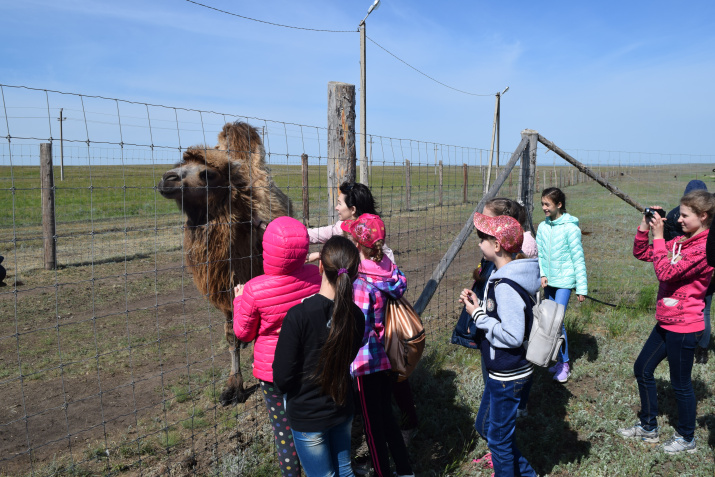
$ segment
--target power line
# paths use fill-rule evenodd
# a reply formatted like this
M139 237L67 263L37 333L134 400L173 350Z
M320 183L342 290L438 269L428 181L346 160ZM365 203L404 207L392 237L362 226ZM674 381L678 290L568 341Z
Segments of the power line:
M294 26L275 23L253 18L241 15L216 8L191 0L185 0L188 2L202 7L233 16L252 21L285 28L317 32L340 33L356 33L358 30L340 30L318 29Z
M341 33L355 33L360 30L337 30L319 29L293 26L275 23L249 17L230 12L213 7L191 0L186 0L187 2L222 13L252 21L280 27L301 30L318 32ZM434 82L447 88L460 93L473 96L484 97L493 96L497 93L480 94L464 91L441 82L411 65L379 44L371 38L367 37L370 41L390 55L413 70Z
M477 96L484 97L489 96L493 96L497 93L481 94L473 93L461 90L448 85L439 81L416 68L400 58L379 44L371 38L369 37L366 38L387 53L404 64L418 73L426 77L434 82L439 84L445 87L461 93L473 96Z

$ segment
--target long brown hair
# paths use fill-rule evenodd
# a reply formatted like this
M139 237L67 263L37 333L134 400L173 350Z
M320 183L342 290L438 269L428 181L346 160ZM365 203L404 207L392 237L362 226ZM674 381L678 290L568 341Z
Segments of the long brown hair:
M353 358L352 351L356 333L353 312L353 291L352 284L357 276L360 258L357 248L349 239L339 235L334 235L324 245L321 252L321 261L324 273L328 281L335 289L335 294L333 310L329 325L330 331L327 339L322 348L317 368L314 377L320 385L323 394L330 395L337 405L344 405L351 388L351 381L348 371Z

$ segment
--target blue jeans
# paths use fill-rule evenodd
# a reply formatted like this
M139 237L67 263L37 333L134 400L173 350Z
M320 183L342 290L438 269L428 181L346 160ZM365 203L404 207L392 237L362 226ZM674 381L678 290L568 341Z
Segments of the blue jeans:
M702 336L702 332L680 333L664 330L660 325L656 325L644 345L634 365L634 372L638 385L641 403L639 417L642 427L648 431L657 428L658 407L656 386L654 372L659 363L668 358L671 385L675 393L678 411L678 423L675 427L677 432L689 442L694 436L696 417L696 400L691 381L691 373L693 365L695 346Z
M516 412L524 390L531 382L532 376L511 381L499 381L488 377L475 423L475 429L485 439L492 454L492 462L494 466L495 475L500 477L519 476L536 476L535 472L527 460L520 452L516 445L515 438Z
M705 326L704 333L698 344L701 347L707 349L709 345L711 334L711 319L710 314L713 294L705 296L705 305L703 313Z
M351 466L351 438L352 416L342 423L320 432L303 432L293 429L293 436L295 447L301 462L303 471L307 477L321 477L346 476L350 477L354 475Z
M556 302L563 305L566 311L571 292L570 289L555 288L548 286L544 288L545 298ZM559 362L569 362L568 349L568 343L565 326L565 324L561 326L564 339L562 347L559 351Z

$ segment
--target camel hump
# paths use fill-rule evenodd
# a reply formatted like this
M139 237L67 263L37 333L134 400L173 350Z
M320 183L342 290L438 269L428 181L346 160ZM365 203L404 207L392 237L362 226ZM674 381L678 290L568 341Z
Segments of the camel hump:
M254 154L254 163L257 155L259 160L263 160L264 154L263 143L257 129L245 122L237 121L226 123L223 127L222 131L218 134L218 149L226 151L233 157L244 161L248 159L250 154Z

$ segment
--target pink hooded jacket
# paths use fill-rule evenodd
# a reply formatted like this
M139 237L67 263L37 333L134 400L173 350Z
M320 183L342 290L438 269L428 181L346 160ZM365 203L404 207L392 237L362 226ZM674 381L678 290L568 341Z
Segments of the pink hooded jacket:
M713 274L713 267L707 265L705 247L709 230L705 230L692 237L679 236L667 242L663 239L654 239L650 245L648 232L639 228L634 239L633 255L641 261L653 262L656 276L659 281L656 308L656 319L663 329L679 333L687 333L703 331L705 327L703 314L705 294Z
M234 299L233 320L234 331L238 339L245 342L255 341L254 352L253 375L258 379L269 382L273 381L272 366L277 342L284 317L289 309L320 290L321 278L317 266L305 264L309 243L308 234L304 225L290 217L279 217L268 224L263 239L263 262L265 274L253 278L246 283L242 294Z

